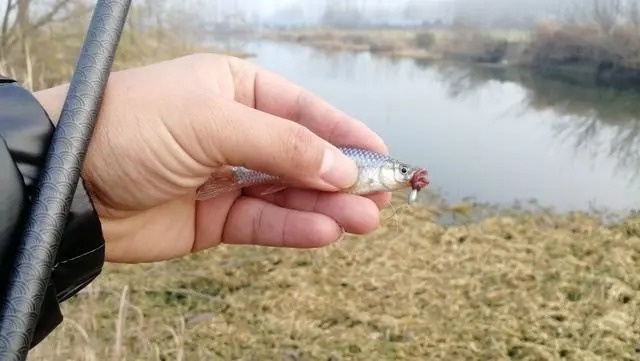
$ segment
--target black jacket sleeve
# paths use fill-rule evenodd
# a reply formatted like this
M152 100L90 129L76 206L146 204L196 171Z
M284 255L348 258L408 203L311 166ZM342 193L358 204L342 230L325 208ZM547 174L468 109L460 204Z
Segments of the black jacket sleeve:
M48 116L32 94L13 80L0 76L0 296L5 297L8 271L12 264L16 243L24 225L26 214L31 204L40 170L43 164L52 134L53 125ZM75 294L98 276L104 263L104 243L101 226L90 198L81 179L78 185L67 221L65 230L44 301L31 347L36 345L56 328L63 321L59 304Z

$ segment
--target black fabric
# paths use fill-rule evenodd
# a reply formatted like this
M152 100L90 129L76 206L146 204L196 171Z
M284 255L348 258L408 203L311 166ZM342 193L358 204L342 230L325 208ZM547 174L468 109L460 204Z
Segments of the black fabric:
M5 297L8 269L11 265L12 256L20 236L37 181L52 134L53 126L49 118L32 94L15 82L0 75L0 296ZM45 297L31 347L35 346L54 330L62 321L59 303L74 295L98 276L104 263L104 244L101 225L82 181L79 181L66 223L65 231Z

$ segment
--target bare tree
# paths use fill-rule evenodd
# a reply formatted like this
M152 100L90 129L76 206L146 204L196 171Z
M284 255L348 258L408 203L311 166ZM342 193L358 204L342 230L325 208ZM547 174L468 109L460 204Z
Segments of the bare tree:
M87 28L94 2L89 0L0 0L0 72L14 77L34 90L59 84L68 80L72 73ZM205 20L212 19L202 12L202 5L205 1L185 1L177 2L162 0L139 0L132 3L127 21L114 62L114 69L140 65L200 51L211 51L216 46L208 43ZM243 55L240 51L226 50L235 55Z
M26 73L24 76L24 85L28 88L32 88L33 84L33 70L30 49L29 35L30 27L30 23L29 10L30 4L29 0L18 0L17 29L17 39L21 45L21 49L24 60L24 65Z
M7 4L3 15L2 30L0 34L0 54L6 54L9 49L14 46L24 37L52 23L62 23L83 13L87 15L90 9L85 0L54 0L50 2L45 1L21 0L7 0ZM32 17L32 13L37 12L33 9L37 6L39 16ZM14 16L14 12L17 12L17 16Z
M6 48L8 39L9 25L11 15L16 7L16 3L12 0L7 0L5 11L2 18L2 23L0 33L0 59L4 59L4 52Z
M32 88L34 84L34 38L36 33L53 24L61 24L80 15L89 13L90 7L85 4L86 0L7 0L1 15L2 22L0 26L0 63L11 67L8 71L14 76L19 77L25 86ZM16 69L20 69L19 74L16 74Z
M630 0L627 6L627 10L626 12L629 19L630 24L633 26L635 31L636 31L640 30L640 7L638 1L639 0Z
M593 0L593 20L600 26L602 31L606 33L610 32L611 30L618 21L623 13L623 2L620 0Z

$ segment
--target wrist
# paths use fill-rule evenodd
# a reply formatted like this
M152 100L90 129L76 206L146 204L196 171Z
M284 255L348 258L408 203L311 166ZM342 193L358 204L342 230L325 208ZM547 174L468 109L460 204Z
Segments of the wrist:
M40 105L45 111L54 127L57 126L68 88L68 84L64 84L58 86L37 91L32 93L33 96Z
M33 93L23 88L18 83L10 83L0 86L0 139L5 143L7 159L11 161L6 169L15 170L16 174L5 187L11 186L19 191L19 196L10 198L11 206L16 209L25 209L30 207L38 182L53 130L63 103L65 91L60 88ZM52 331L61 320L58 304L76 293L94 279L101 271L104 261L104 242L99 220L81 180L77 185L69 213L62 234L62 238L50 279L32 346L36 344ZM4 225L0 219L0 228L8 226L16 229L10 236L9 242L17 242L24 222L23 213L19 212L21 219ZM6 199L17 192L6 191L0 194L0 198ZM0 261L13 258L13 254L5 252ZM47 112L54 114L51 120Z

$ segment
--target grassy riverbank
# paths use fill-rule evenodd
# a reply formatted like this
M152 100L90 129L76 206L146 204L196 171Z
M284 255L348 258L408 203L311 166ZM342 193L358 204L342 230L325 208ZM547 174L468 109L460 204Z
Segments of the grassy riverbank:
M431 60L458 61L526 67L541 73L576 78L591 84L631 88L640 87L640 21L613 25L600 24L596 22L570 23L544 22L529 31L513 30L494 30L470 27L459 27L432 29L316 29L268 30L262 35L268 39L297 43L330 50L355 51L366 51L382 56Z
M505 210L479 222L463 222L475 207L467 205L422 207L399 209L404 199L396 198L397 217L388 219L378 231L366 237L350 237L327 249L308 251L237 247L223 247L185 259L161 264L137 266L109 266L102 277L86 292L63 305L67 322L33 352L32 360L102 359L171 360L463 360L473 359L550 360L631 360L636 357L640 280L637 270L640 260L640 221L631 219L618 226L604 226L594 215L578 214L560 215L547 212L520 212ZM459 222L448 227L434 221L442 213L454 213ZM389 207L384 217L394 214Z
M308 29L278 30L268 30L263 33L263 37L273 40L294 42L330 50L367 51L386 56L424 59L468 58L479 59L483 57L495 62L494 56L514 56L502 52L508 49L504 43L518 44L525 43L528 38L528 34L517 31L485 31L479 32L475 29L458 29L454 31L446 29L421 30L417 29L367 29L363 30L312 28Z

